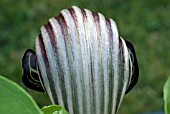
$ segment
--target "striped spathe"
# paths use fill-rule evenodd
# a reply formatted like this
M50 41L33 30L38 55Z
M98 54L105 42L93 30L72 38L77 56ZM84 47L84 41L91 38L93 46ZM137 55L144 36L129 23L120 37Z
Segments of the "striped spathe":
M53 104L58 104L64 106L68 110L70 114L115 114L120 106L124 95L130 91L137 82L138 78L139 72L135 51L132 44L120 37L116 24L112 19L108 19L104 17L101 13L94 13L87 9L80 9L76 6L73 6L69 9L65 9L61 11L59 15L50 19L47 24L41 27L41 33L36 39L36 55L34 54L36 59L32 59L31 63L36 63L37 76L39 76L38 83L42 82L41 83L42 87L41 89L47 92ZM34 86L36 84L29 82L33 85L31 87L27 83L29 78L33 78L35 76L30 74L31 70L31 64L27 69L24 67L23 81L26 86L34 90L33 84ZM29 63L28 56L24 56L23 59L23 65L28 66L24 63ZM24 54L26 55L31 52L28 51ZM36 90L40 90L37 87Z

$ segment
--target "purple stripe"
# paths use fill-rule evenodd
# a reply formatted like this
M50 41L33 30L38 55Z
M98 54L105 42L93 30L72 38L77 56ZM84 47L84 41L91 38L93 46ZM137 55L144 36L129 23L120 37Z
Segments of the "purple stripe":
M68 9L72 17L76 27L76 30L78 28L78 24L77 21L78 21L74 10L75 9L71 8L69 9Z
M90 69L91 73L91 77L89 79L89 83L90 83L92 88L91 88L90 92L91 98L91 113L95 112L95 108L93 107L95 107L95 103L93 102L95 102L94 98L95 100L94 93L95 95L94 87L94 83L93 70L92 63L91 63L89 67L92 69ZM83 16L84 28L87 28L84 26L88 24L87 21L87 15L85 10L83 8L81 11ZM92 58L91 52L89 52L90 56L90 62L92 62ZM91 51L90 49L89 51Z
M74 23L73 23L75 27L74 30L76 30L76 35L75 33L76 37L75 35L76 42L80 42L78 36L78 32L79 32L78 28L78 24L77 20L78 22L77 17L73 8L69 8L71 9L68 9L72 17ZM74 86L75 91L74 89L75 92L74 97L75 95L75 99L73 100L74 103L74 100L77 101L78 101L79 97L81 97L83 100L82 96L79 96L77 95L79 94L77 89L79 89L79 87L75 88ZM79 108L75 108L77 109L74 109L76 113L77 113L81 112L79 111L80 109ZM75 79L76 78L73 78L76 83L77 83ZM79 106L76 106L73 108L77 107L81 107ZM81 79L81 74L80 76L78 75ZM74 104L78 104L80 103L76 103ZM82 85L80 86L82 87ZM78 46L79 46L79 45L78 44ZM80 57L81 57L81 56L80 55ZM81 89L82 89L83 88L81 88ZM82 102L83 102L83 101L82 100ZM83 110L83 107L82 109ZM84 112L85 111L83 111L83 112Z
M107 33L108 31L109 39L109 46L110 50L109 48L110 52L109 51L111 60L110 61L112 62L109 63L109 67L111 70L109 74L110 74L109 77L109 92L110 90L109 95L109 102L108 106L112 108L108 108L108 114L111 114L112 112L113 98L113 91L112 93L113 89L114 83L113 85L114 80L113 75L114 77L114 72L112 64L113 59L112 61L113 58L112 57L113 53L112 55L113 45L114 45L113 42L113 33L111 27L111 23L110 19L106 19Z
M50 22L47 23L49 24L44 25L45 28L48 34L53 48L58 45L56 45L57 43L55 39L55 36L52 26Z
M117 101L116 105L117 103L116 107L116 111L117 111L119 107L118 108L119 105L123 90L124 80L125 63L124 50L124 47L122 46L124 46L121 38L120 37L119 35L119 47L118 51L119 49L118 53L119 51L118 55L119 61L118 59L119 67L119 75L118 73L119 77L119 85L118 86L120 90L118 92Z
M55 88L53 80L51 76L52 76L50 70L49 61L48 61L46 52L45 47L43 42L42 37L43 36L39 35L38 40L39 40L39 44L41 51L42 57L45 64L46 74L47 72L47 77L49 81L49 85L51 89L52 92L53 90L52 95L55 102L56 103L58 103L57 96L56 91L55 93L55 89L54 86Z
M55 17L56 20L59 24L64 40L65 46L66 51L65 49L66 53L66 58L69 58L68 56L68 52L67 48L68 50L67 45L68 41L67 37L68 39L67 35L68 31L68 27L64 17L60 12L59 16ZM62 86L63 90L62 90L64 97L63 101L64 101L65 108L68 110L69 108L67 102L68 104L67 99L66 92L65 81L64 83L65 79L64 81L64 76L63 74L62 81L63 85L62 83L63 87ZM69 69L71 69L70 64L67 65L69 65ZM60 64L60 68L63 68L61 66ZM69 63L69 59L68 60Z
M101 37L104 37L102 36L101 36L101 32L100 21L99 14L97 13L92 12L92 13L96 27L97 33L97 38L99 46L98 44L98 46L99 50L102 50L102 41ZM103 75L104 77L104 72L101 72L100 77L99 81L100 79L100 89L101 87L100 92L101 95L100 96L101 101L100 104L101 104L100 107L100 112L103 113L104 113L103 107L104 107L104 93L105 95L104 90L104 79ZM103 71L104 70L103 65L99 64L99 71ZM101 61L98 63L102 63L102 56L100 57L98 61ZM98 53L99 55L102 53ZM98 51L100 52L102 51ZM101 94L102 92L103 94Z

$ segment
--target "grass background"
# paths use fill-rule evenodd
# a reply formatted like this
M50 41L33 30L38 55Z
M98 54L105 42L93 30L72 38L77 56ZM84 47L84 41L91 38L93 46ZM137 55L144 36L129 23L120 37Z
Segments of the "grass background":
M115 20L117 24L120 34L123 38L132 42L135 47L139 65L140 71L140 76L139 81L137 85L130 93L126 95L124 99L121 107L118 114L138 114L142 112L152 111L159 110L163 110L163 97L162 91L163 85L167 77L170 73L170 39L169 41L170 33L170 0L16 0L0 0L0 74L5 76L10 79L16 82L25 88L33 97L39 105L41 107L50 104L49 99L46 94L35 92L24 87L21 81L22 73L21 62L23 54L27 48L35 49L34 45L36 36L40 33L40 29L41 25L45 24L50 17L58 15L59 11L65 8L69 8L73 5L77 5L81 8L87 8L95 12L100 12L106 16L111 18Z

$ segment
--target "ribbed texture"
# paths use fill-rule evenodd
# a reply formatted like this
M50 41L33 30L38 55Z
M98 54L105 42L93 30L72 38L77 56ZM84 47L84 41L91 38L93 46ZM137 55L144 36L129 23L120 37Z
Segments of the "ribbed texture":
M62 10L59 16L51 18L47 24L41 27L41 34L37 37L36 42L36 49L38 64L42 78L45 88L51 99L52 103L57 104L64 106L68 110L70 114L115 114L120 105L121 102L127 88L132 75L132 64L127 47L124 40L119 36L116 24L112 19L106 19L102 14L98 13L93 13L86 9L82 10L75 6L70 9Z

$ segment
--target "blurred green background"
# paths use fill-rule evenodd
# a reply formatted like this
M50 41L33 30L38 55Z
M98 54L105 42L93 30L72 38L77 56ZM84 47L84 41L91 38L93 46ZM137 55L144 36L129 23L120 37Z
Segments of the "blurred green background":
M26 88L21 81L22 73L21 62L24 51L28 48L35 49L35 40L36 36L40 33L40 27L47 22L50 17L58 15L60 10L71 7L72 5L76 5L82 8L87 8L95 12L100 12L106 16L111 18L115 20L117 24L120 34L124 39L128 40L133 43L135 47L139 65L140 71L140 76L139 81L137 85L130 93L126 95L124 99L121 107L118 114L138 114L142 112L152 111L159 110L163 110L163 104L162 91L163 85L167 77L170 73L170 51L168 51L170 48L170 0L16 0L0 0L0 74L5 76L10 79L16 82L22 86L31 94L36 101L40 107L50 104L49 99L46 94L36 92Z

